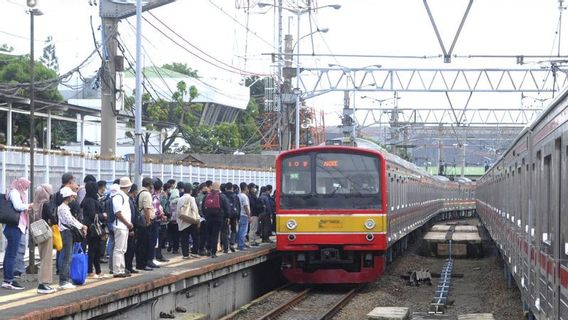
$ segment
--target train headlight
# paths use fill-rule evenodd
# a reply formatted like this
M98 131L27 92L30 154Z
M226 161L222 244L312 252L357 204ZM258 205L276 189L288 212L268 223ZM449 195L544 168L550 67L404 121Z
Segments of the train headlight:
M374 220L373 219L369 219L365 221L365 227L369 230L373 229L374 228L376 224Z
M293 219L289 219L291 220L288 220L286 225L289 230L294 230L297 226L297 222Z

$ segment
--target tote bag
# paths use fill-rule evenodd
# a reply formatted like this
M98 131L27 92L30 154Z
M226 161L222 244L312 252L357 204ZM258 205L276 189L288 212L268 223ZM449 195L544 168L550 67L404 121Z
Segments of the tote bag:
M70 278L74 284L79 285L83 285L86 280L88 268L88 256L83 250L80 243L74 243L73 253L70 264Z
M0 194L0 224L13 225L18 225L20 216L20 212L16 211L11 201L7 199L5 194Z
M61 251L63 246L61 234L59 229L58 225L55 225L51 226L53 237L53 248L58 251Z

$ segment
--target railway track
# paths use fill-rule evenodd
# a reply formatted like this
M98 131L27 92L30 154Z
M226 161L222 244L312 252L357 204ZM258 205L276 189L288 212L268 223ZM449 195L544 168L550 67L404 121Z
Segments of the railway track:
M326 320L330 319L346 305L356 294L362 288L362 284L361 286L339 287L336 286L323 288L308 288L303 290L288 300L278 306L257 320L286 319Z
M337 286L315 287L301 287L297 285L288 284L268 293L236 311L222 318L222 320L267 320L278 319L282 320L291 319L319 320L330 319L346 305L357 293L363 286Z

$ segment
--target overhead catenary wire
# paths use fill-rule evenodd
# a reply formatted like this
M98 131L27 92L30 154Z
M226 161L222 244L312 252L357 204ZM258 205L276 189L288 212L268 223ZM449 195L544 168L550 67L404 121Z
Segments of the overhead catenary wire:
M186 51L191 54L203 61L216 67L232 73L243 75L250 75L269 76L269 74L258 73L240 69L222 61L212 56L206 52L190 42L178 33L157 17L151 12L148 13L167 29L175 35L184 42L207 57L207 59L201 56L182 46L168 35L151 23L147 18L143 17L145 21L177 45L181 47ZM210 59L216 62L214 63L208 60L209 59Z

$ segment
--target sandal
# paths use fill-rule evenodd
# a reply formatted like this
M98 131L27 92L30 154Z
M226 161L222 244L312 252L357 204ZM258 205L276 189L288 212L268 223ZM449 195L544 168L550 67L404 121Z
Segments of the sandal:
M160 318L171 319L175 318L176 317L172 314L163 312L159 312L161 313L159 314Z

